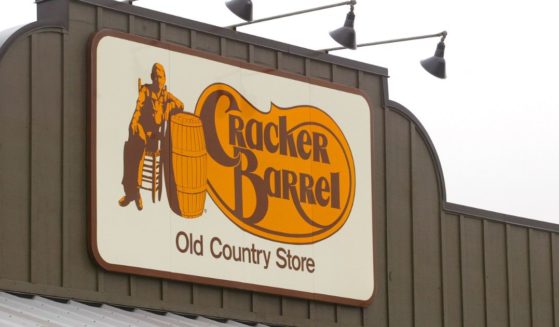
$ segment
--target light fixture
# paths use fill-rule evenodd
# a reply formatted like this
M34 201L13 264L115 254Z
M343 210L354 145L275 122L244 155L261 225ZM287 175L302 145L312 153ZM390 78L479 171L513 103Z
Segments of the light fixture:
M421 64L425 70L434 76L442 79L446 78L446 63L444 57L444 52L445 46L444 41L447 35L447 31L444 31L439 33L426 35L403 38L357 44L355 48L384 44L401 42L422 39L436 37L441 37L441 39L437 46L434 56L421 61ZM344 45L343 47L336 47L319 50L320 51L328 53L332 51L347 49Z
M440 41L437 46L434 56L428 58L421 61L420 62L423 68L434 76L442 79L446 79L446 62L444 58L444 53L445 47L444 40L446 37L446 32L442 32L444 33Z
M269 17L250 21L232 9L233 5L231 4L234 2L236 6L242 7L244 3L250 3L251 12L250 17L252 19L252 4L250 0L231 0L225 3L228 7L228 8L240 17L248 21L226 27L235 30L239 27L252 24L277 19L302 14L322 10L345 5L351 5L351 10L347 15L345 23L343 27L331 32L330 35L339 43L350 48L355 49L355 31L353 27L353 23L355 18L353 11L354 5L358 2L355 0L347 1L329 5L303 10Z
M356 35L354 27L355 15L353 11L355 6L351 5L350 12L347 14L344 26L337 29L329 33L333 39L344 47L350 49L356 49Z
M246 21L252 21L253 13L253 8L252 1L250 0L228 0L227 2L226 0L226 5L229 9L231 11L236 15L242 19Z

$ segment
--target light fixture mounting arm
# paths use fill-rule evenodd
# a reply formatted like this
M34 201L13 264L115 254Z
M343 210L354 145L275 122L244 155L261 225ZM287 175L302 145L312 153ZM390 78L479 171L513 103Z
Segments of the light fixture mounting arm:
M332 8L345 5L351 5L352 11L354 6L358 2L355 0L349 0L351 1L346 1L334 4L322 6L304 10L283 14L278 15L260 19L250 21L232 25L225 27L234 30L238 27L271 20L298 15L311 12Z
M403 42L408 41L421 39L437 37L441 37L441 43L445 39L447 35L447 31L443 31L439 33L417 36L402 38L386 40L373 42L362 43L357 45L356 47L362 47L379 45L383 44ZM319 51L327 53L331 51L342 50L347 48L344 47L335 47L320 50Z

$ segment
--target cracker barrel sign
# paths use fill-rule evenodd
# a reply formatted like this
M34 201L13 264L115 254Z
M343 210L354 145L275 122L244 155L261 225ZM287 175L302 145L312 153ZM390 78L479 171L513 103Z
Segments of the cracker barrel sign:
M95 34L91 41L90 170L90 218L91 252L98 263L107 270L153 276L354 305L367 305L372 299L374 288L373 253L371 109L367 99L356 90L275 71L169 44L111 31Z

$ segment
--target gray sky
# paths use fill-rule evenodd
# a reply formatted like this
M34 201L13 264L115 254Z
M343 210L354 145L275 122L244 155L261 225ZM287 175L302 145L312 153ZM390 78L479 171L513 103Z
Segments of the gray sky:
M455 203L535 219L559 223L559 95L557 79L559 75L559 50L557 14L559 2L551 0L535 0L531 1L503 0L482 1L404 0L379 1L359 0L355 8L358 43L449 31L446 41L447 80L439 80L424 72L418 62L434 53L438 38L334 52L332 54L386 67L390 72L389 87L390 98L404 105L414 113L426 128L437 150L443 168L448 200ZM328 35L329 31L341 26L349 8L345 6L314 13L241 27L239 31L313 49L320 49L337 46ZM242 21L227 10L223 0L194 1L176 0L138 0L137 5L220 26L234 24ZM334 0L289 0L275 1L253 0L255 19L339 2ZM32 0L17 0L0 12L0 30L35 20L35 5Z

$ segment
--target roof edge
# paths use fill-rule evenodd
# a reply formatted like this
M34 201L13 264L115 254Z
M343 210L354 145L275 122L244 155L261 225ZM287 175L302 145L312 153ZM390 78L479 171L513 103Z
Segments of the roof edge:
M224 27L216 26L161 12L137 6L130 5L126 3L112 0L75 0L75 1L99 7L135 15L140 17L159 21L168 24L222 37L226 37L234 40L251 44L257 44L260 46L279 51L337 65L349 67L369 73L382 76L388 76L388 72L387 68L382 67L328 54L321 51L309 49L301 47L232 30Z
M55 22L47 21L37 21L27 24L8 29L0 33L0 63L3 59L3 58L13 44L19 39L27 35L40 30L49 29L66 30L66 26Z
M522 227L536 229L551 232L559 233L559 224L552 223L533 219L516 216L467 206L448 202L444 202L444 208L447 213L470 216L491 221L505 223Z

